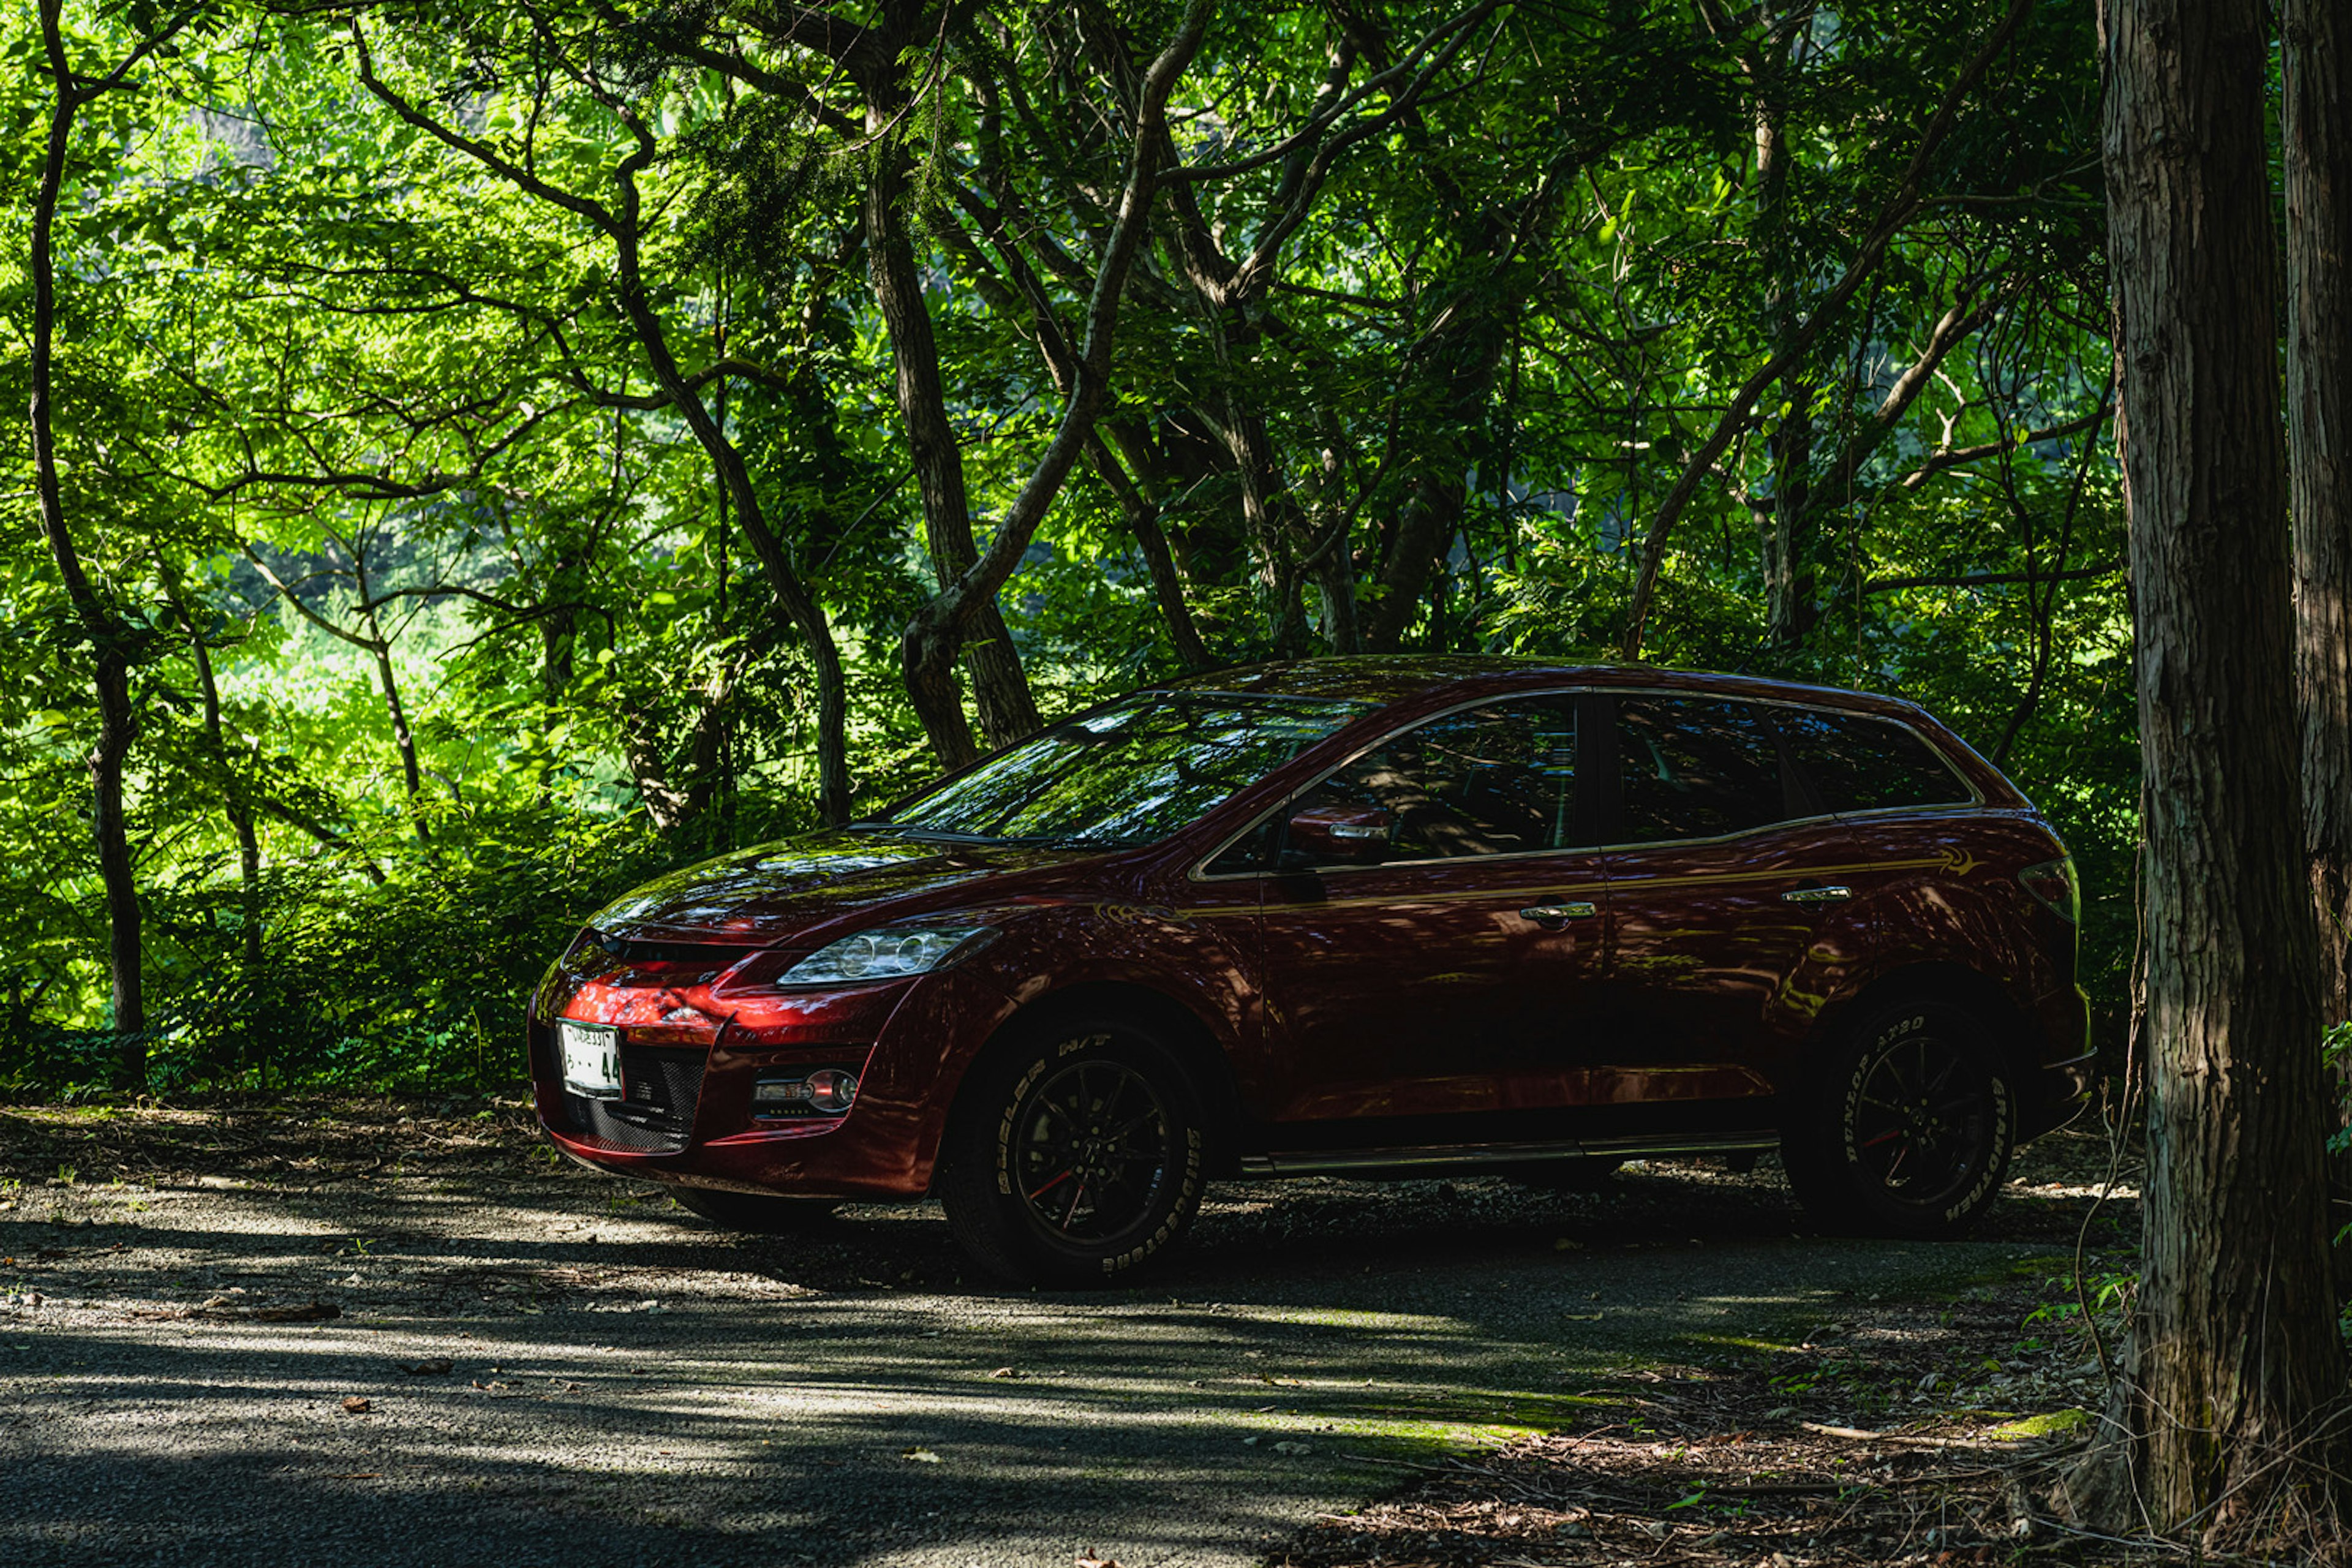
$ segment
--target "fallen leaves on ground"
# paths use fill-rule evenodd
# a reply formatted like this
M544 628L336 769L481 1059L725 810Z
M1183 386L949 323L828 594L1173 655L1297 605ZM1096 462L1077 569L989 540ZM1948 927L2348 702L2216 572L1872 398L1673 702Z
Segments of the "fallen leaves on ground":
M2075 1348L2047 1330L2025 1335L2023 1321L2038 1302L2030 1285L1982 1289L1939 1313L1936 1304L1855 1305L1842 1310L1834 1343L1807 1343L1701 1367L1658 1367L1602 1377L1578 1425L1480 1457L1424 1465L1378 1459L1416 1478L1399 1494L1351 1514L1326 1515L1267 1559L1270 1568L1577 1568L1638 1562L1651 1568L1837 1568L1854 1563L1948 1568L2016 1562L2026 1550L2042 1563L2156 1563L2159 1557L2073 1535L2037 1501L2074 1449L2063 1421L2019 1422L2017 1409L2069 1405L2082 1398ZM2010 1411L1922 1405L1913 1398L1927 1364L1967 1373L2000 1362L2016 1397Z

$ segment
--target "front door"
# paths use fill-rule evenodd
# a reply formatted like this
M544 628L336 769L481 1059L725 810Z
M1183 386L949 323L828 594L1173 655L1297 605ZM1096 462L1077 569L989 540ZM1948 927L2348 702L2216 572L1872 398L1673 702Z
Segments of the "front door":
M1323 1143L1414 1142L1408 1121L1556 1107L1576 1100L1574 1045L1584 990L1598 975L1608 898L1599 856L1587 847L1591 812L1579 767L1580 717L1591 702L1565 693L1492 701L1444 715L1391 737L1339 769L1290 809L1384 824L1387 836L1355 861L1289 851L1289 862L1267 878L1260 924L1270 1058L1283 1088L1273 1099L1276 1137Z

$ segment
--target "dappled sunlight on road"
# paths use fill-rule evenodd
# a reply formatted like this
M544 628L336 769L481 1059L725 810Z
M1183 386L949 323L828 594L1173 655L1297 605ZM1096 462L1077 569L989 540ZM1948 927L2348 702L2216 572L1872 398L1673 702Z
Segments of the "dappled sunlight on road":
M1689 1360L1796 1337L1844 1298L1944 1287L2051 1248L2060 1223L1978 1244L1912 1246L1805 1237L1778 1184L1685 1169L1636 1172L1612 1198L1529 1192L1498 1182L1219 1188L1187 1251L1144 1285L1094 1294L999 1289L967 1282L934 1208L863 1205L810 1238L741 1237L709 1229L656 1195L563 1172L499 1173L289 1185L171 1183L34 1187L0 1222L0 1460L15 1481L0 1507L0 1562L310 1563L361 1553L369 1563L1068 1564L1081 1549L1141 1563L1249 1563L1309 1516L1355 1505L1439 1452L1572 1424L1593 1378L1645 1359ZM317 1323L255 1321L253 1310L319 1300L341 1314Z

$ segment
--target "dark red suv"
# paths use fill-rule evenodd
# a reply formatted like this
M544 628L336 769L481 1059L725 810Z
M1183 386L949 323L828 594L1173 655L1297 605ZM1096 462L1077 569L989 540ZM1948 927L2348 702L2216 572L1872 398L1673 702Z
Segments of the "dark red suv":
M549 973L530 1022L540 1116L561 1150L608 1172L672 1183L688 1208L743 1227L782 1228L845 1197L940 1197L960 1243L996 1275L1065 1282L1120 1277L1177 1239L1212 1177L1488 1172L1570 1180L1633 1156L1780 1151L1798 1195L1826 1226L1920 1237L1959 1230L1993 1199L2016 1143L2066 1120L2085 1096L2087 1009L2075 981L2074 869L2049 825L2000 773L1914 705L1765 680L1638 668L1437 658L1313 659L1194 679L1114 700L976 763L866 823L718 858L662 879L605 909Z

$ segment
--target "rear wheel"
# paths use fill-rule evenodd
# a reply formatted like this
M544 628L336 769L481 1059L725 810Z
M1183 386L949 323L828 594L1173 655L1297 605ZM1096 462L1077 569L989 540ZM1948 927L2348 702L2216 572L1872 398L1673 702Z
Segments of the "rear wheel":
M2014 1151L2016 1100L1992 1025L1980 1010L1953 998L1922 997L1871 1007L1843 1031L1783 1135L1783 1162L1796 1194L1816 1221L1832 1229L1911 1237L1941 1237L1964 1231L1994 1201Z
M944 1146L938 1189L955 1238L977 1265L999 1278L1021 1283L1093 1284L1119 1279L1165 1251L1188 1228L1199 1204L1205 1170L1204 1121L1198 1090L1176 1058L1146 1029L1121 1020L1097 1017L1025 1033L980 1064Z
M729 1228L755 1234L800 1235L831 1223L837 1205L830 1199L747 1194L709 1188L678 1187L671 1194L681 1206L701 1217Z

